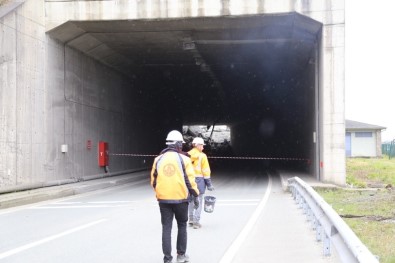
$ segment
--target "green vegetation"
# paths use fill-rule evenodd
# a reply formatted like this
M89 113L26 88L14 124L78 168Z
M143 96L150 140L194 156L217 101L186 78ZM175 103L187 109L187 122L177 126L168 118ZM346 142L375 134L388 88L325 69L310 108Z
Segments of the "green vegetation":
M347 158L347 183L352 186L357 187L368 187L372 185L374 186L378 184L391 184L393 187L395 184L395 158L390 159L386 156L383 158L376 158L372 159L366 158Z
M379 256L382 263L395 263L395 189L393 188L395 184L395 159L388 159L388 156L381 159L351 158L347 159L347 176L346 181L350 187L342 189L315 189L335 210L345 221L372 253Z

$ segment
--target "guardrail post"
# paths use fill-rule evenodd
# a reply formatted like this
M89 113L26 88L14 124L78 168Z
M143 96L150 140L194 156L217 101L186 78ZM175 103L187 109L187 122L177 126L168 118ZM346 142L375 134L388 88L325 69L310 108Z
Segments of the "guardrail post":
M304 201L303 197L299 192L299 209L300 207L303 211L304 205Z
M322 230L323 232L322 225L318 222L320 221L317 221L316 226L316 239L318 242L322 241Z
M307 204L306 199L303 198L302 209L303 207L303 214L305 214L307 216L308 205Z
M331 244L330 244L331 242L329 236L326 234L325 233L323 245L323 250L324 256L330 256L331 254Z
M296 200L298 207L299 208L300 208L301 196L299 192L297 192L296 196Z
M314 213L312 213L312 223L311 221L312 225L312 229L315 230L316 230L317 226L317 223L318 221Z
M289 189L293 198L295 198L295 191L293 185L291 185L293 184L289 185Z
M312 218L313 216L312 215L313 213L310 206L307 206L307 221L312 222L313 221Z

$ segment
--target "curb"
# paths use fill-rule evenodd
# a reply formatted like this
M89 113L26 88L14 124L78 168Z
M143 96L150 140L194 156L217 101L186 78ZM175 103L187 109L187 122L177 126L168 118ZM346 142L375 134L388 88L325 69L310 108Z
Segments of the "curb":
M130 183L146 179L146 173L139 174L135 174L133 177L129 175L126 179L125 176L118 178L111 177L74 183L58 186L47 187L31 190L12 193L0 195L0 210L2 209L25 205L34 203L44 201L76 195L112 187Z

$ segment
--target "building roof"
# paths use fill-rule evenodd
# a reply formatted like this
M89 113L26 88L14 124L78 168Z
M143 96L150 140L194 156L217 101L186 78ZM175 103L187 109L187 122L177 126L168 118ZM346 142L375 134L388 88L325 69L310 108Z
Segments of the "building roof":
M359 122L350 120L346 120L346 130L381 130L386 129L386 127L375 125Z

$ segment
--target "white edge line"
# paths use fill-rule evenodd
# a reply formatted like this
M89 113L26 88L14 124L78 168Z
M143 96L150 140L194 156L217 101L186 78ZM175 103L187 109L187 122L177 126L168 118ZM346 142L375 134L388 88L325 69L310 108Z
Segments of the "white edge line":
M90 223L71 229L60 233L55 235L50 236L46 238L30 243L2 253L0 255L0 259L3 259L10 256L23 251L34 247L45 243L50 241L61 237L72 233L92 226L96 224L101 223L107 220L108 219L99 219L101 220L94 221Z
M269 179L267 188L265 194L263 198L245 226L238 236L227 250L223 256L220 261L220 263L228 263L232 262L233 259L236 254L249 233L256 222L258 218L266 204L271 191L271 187L272 183L270 175L269 174Z

